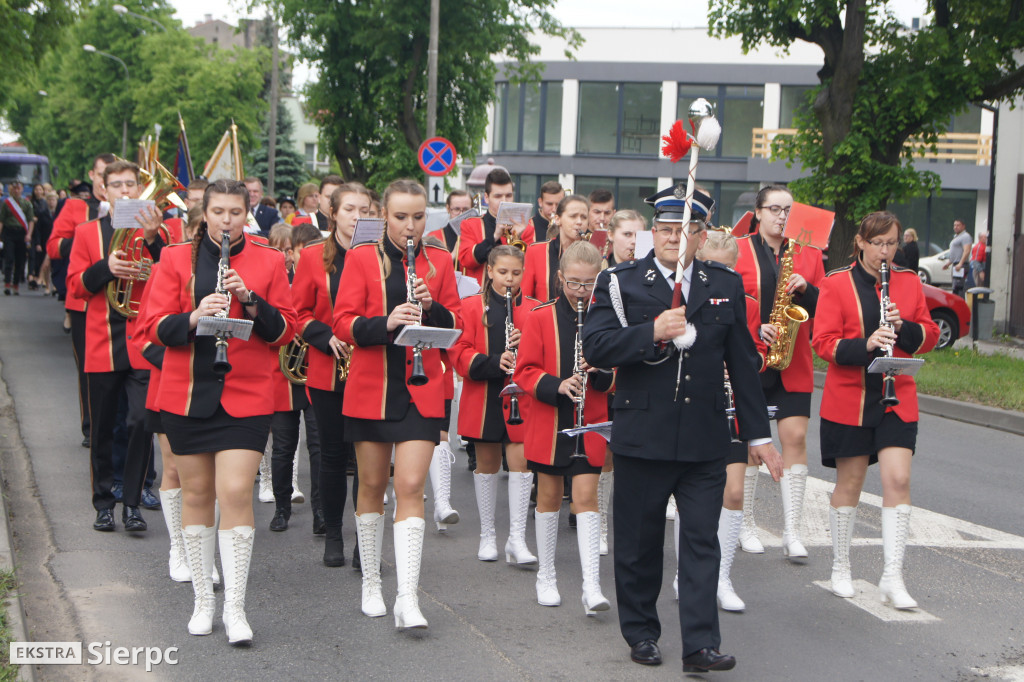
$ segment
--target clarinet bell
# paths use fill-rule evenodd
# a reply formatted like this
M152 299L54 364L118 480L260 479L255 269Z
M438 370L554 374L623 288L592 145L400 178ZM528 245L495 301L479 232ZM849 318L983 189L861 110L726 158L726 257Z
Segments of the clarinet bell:
M521 425L523 422L520 411L518 397L514 395L510 398L509 409L509 413L507 421L507 424L512 426Z
M883 398L879 401L882 406L888 407L895 406L900 404L900 400L897 398L895 390L895 377L886 377L883 381Z
M428 382L428 378L425 373L423 364L422 351L417 348L413 354L413 369L407 383L412 386L420 386L424 385Z
M218 376L223 376L230 372L232 368L227 356L227 343L218 343L216 347L216 352L214 361L212 367L212 371Z

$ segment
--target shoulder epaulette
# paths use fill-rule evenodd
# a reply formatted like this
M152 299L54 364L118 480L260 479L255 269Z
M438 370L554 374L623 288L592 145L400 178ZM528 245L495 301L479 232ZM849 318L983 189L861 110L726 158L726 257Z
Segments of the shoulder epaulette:
M431 243L426 241L422 241L423 247L431 248L443 251L447 254L451 253L445 245Z
M557 299L552 299L537 306L533 309L534 311L553 306L557 300Z
M305 248L326 244L326 238L322 237L321 238L309 241L305 244L304 248Z
M260 241L253 240L249 240L250 244L264 248L270 249L281 253L281 250L275 247L269 245L269 243L265 243Z
M363 242L350 248L354 250L363 247L369 246L373 246L375 247L379 245L377 241L371 241L367 242Z
M738 275L737 271L730 267L717 261L711 260L706 260L702 262L707 266L713 267L719 269L725 270L730 273Z
M608 272L619 272L628 269L634 268L638 265L636 259L625 262L616 264L607 269Z
M913 272L909 268L893 263L889 265L893 272Z
M853 268L853 263L847 265L833 270L826 273L826 277L830 277L837 274L842 273L849 271Z
M190 240L188 241L177 242L173 244L166 245L162 248L173 248L185 246L191 246L193 242Z

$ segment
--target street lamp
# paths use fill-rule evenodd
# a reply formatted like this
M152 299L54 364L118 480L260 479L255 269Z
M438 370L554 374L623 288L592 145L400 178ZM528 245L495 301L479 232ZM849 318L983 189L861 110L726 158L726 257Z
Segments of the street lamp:
M161 23L151 17L135 13L129 10L124 5L116 4L111 8L117 13L123 15L129 15L141 19L147 20L155 24L164 31L168 33L168 29Z
M127 66L123 60L111 54L99 50L94 46L90 44L83 44L83 50L90 53L94 53L118 62L124 69L126 80L130 80L130 78ZM127 153L127 117L123 118L122 143L122 157L126 157Z

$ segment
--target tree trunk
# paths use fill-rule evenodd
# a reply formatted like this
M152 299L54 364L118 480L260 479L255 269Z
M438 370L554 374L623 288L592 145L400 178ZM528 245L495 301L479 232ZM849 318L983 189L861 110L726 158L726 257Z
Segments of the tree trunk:
M858 222L845 217L853 207L845 202L835 204L836 214L835 223L830 238L826 271L834 270L845 266L851 263L853 259L853 247L854 237L858 228Z

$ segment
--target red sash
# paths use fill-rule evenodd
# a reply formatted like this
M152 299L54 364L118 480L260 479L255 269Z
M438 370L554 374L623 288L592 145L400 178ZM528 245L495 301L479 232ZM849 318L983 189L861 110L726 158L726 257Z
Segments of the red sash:
M28 226L27 220L23 211L19 204L10 196L5 199L5 202L20 224L27 232Z

